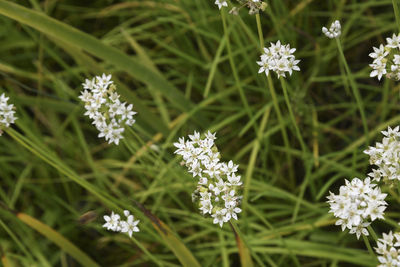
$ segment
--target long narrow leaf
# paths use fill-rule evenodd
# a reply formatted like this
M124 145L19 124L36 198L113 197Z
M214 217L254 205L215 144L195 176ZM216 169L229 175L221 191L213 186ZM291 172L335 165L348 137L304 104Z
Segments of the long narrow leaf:
M92 266L94 267L99 265L85 253L77 247L62 235L56 231L52 228L36 219L24 213L17 213L16 215L18 219L40 233L48 239L54 243L71 256L78 262L83 266Z

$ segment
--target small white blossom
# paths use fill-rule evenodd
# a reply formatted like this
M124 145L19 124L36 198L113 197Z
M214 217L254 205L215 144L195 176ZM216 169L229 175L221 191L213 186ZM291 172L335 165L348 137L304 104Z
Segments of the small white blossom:
M300 69L297 65L301 60L296 60L293 54L296 50L295 48L290 48L289 44L285 45L281 45L281 41L277 41L276 45L273 42L269 48L264 48L264 54L261 55L260 59L262 60L256 62L260 66L259 73L264 73L268 76L270 70L276 73L278 77L286 77L285 73L288 72L290 76L293 71L300 71Z
M2 135L4 128L8 128L10 125L14 123L17 118L15 115L15 108L13 104L8 104L9 97L6 97L4 93L0 95L0 136Z
M105 228L107 228L107 230L116 231L120 231L120 215L116 214L115 215L113 211L112 214L110 216L106 215L104 216L104 220L107 222L102 226Z
M362 235L368 235L368 232L366 228L371 222L377 219L384 219L383 215L387 204L384 200L387 194L381 193L381 189L374 184L370 184L370 178L366 178L365 180L360 180L359 178L355 178L350 181L345 180L346 186L340 186L339 195L335 195L331 191L328 197L328 202L330 205L330 213L333 213L335 217L337 217L336 225L341 225L342 231L348 228L351 234L355 233L358 239Z
M223 224L223 223L227 222L230 218L228 219L226 215L227 210L224 208L225 209L217 210L214 214L210 215L214 218L213 223L215 224L219 224L221 228Z
M380 44L379 48L373 47L373 52L368 55L374 60L369 66L373 69L370 74L370 77L377 77L379 81L384 75L388 78L398 81L400 80L400 34L398 35L393 34L392 38L386 38L387 43L386 45Z
M381 143L377 142L375 147L369 147L364 153L368 154L370 158L369 161L371 165L375 165L379 168L371 170L373 171L368 174L372 179L378 182L382 179L386 183L390 184L397 180L400 181L400 137L399 126L394 128L388 127L388 131L381 131L384 136Z
M341 25L339 21L337 20L333 22L330 27L329 30L325 27L322 28L322 32L329 38L338 38L341 34Z
M383 234L383 238L377 240L377 248L376 246L375 250L380 256L377 257L379 262L382 263L377 267L400 266L400 235L399 233L395 233L393 234L391 230L388 234L384 233Z
M85 104L86 112L83 114L94 120L93 123L100 132L98 136L100 138L104 137L108 143L112 143L119 144L119 140L123 138L122 134L125 130L124 126L132 126L135 122L133 116L137 113L133 111L133 104L126 105L128 103L119 101L120 95L115 91L116 88L111 79L111 75L104 74L101 76L97 76L91 80L86 79L84 84L82 84L84 89L79 97Z
M223 6L227 7L228 5L226 1L227 0L216 0L215 2L215 6L216 4L220 10Z
M237 207L240 203L241 199L239 192L242 185L241 176L236 174L238 166L231 161L227 162L220 162L220 154L214 143L216 138L214 134L210 132L206 133L203 139L198 131L191 135L189 135L189 139L185 141L183 137L173 144L177 148L175 153L182 156L184 163L194 178L199 177L197 187L192 196L193 202L198 201L200 210L202 211L203 215L210 214L215 224L219 224L222 228L223 223L227 222L232 218L237 219L237 213L241 213L241 209Z
M134 216L130 214L129 210L124 210L124 214L126 218L126 220L121 220L120 215L116 214L112 212L111 216L105 215L103 219L107 222L103 225L103 227L115 232L119 232L126 233L131 237L133 232L139 232L139 228L137 226L140 221L138 220L134 221ZM106 83L108 83L107 79L106 79L102 81Z

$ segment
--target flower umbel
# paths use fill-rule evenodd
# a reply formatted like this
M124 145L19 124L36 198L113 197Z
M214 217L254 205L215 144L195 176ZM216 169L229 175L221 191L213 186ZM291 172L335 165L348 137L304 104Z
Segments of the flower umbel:
M341 225L342 231L348 228L351 234L356 233L358 239L361 234L368 236L369 234L366 228L375 220L378 218L383 219L383 215L387 204L384 200L387 194L382 193L379 187L370 183L370 178L366 178L365 180L360 180L359 178L355 178L350 181L345 180L346 185L340 187L339 195L335 195L331 191L328 197L328 202L330 205L330 213L333 213L335 217L337 217L336 225Z
M297 65L301 60L296 60L293 54L296 50L296 48L290 48L289 44L285 45L281 45L281 41L277 41L276 45L273 42L269 48L264 48L264 54L261 55L261 60L256 63L260 66L259 73L264 72L268 76L270 70L274 72L278 75L278 79L281 76L286 77L285 73L288 72L290 76L293 71L300 71L300 69Z
M325 27L322 28L322 32L329 38L338 38L341 34L341 25L339 21L337 20L333 22L330 27L329 30Z
M102 76L97 76L91 80L86 79L84 84L82 84L84 89L79 97L85 104L86 115L93 120L93 123L100 132L98 136L99 138L104 137L108 143L112 143L119 144L119 140L123 138L122 134L125 130L124 126L132 126L135 122L134 116L137 112L132 111L133 105L119 100L120 96L116 91L116 87L111 80L111 75L107 75L103 74Z
M363 152L368 154L370 158L369 161L371 165L375 165L379 168L371 170L373 171L368 174L372 179L378 182L382 179L385 183L391 185L395 180L399 181L400 179L400 138L399 125L393 129L390 127L388 127L387 131L381 131L384 136L381 143L377 142L375 147L370 147Z
M222 227L223 223L227 222L232 218L237 219L237 213L242 212L239 207L242 197L239 193L241 189L242 185L240 178L236 173L238 168L232 161L224 162L220 162L220 154L214 143L215 134L208 132L203 139L197 131L193 135L189 135L189 140L186 140L182 137L173 145L178 149L174 152L183 157L183 163L194 178L198 177L198 185L192 196L193 201L199 202L199 208L204 215L209 214L213 219L213 224L218 224Z
M140 221L138 220L134 221L134 216L130 214L129 210L124 210L124 214L126 218L126 220L121 220L119 215L112 212L111 216L105 215L104 218L106 222L103 226L103 227L115 232L119 232L126 233L131 237L133 232L139 232L139 228L137 226Z
M15 108L13 104L8 104L9 97L6 97L4 93L0 95L0 136L2 135L4 128L8 128L10 125L14 123L17 118L15 115Z
M373 58L373 62L369 65L374 69L370 74L370 77L377 77L379 81L384 74L387 78L399 81L400 79L400 34L398 35L393 34L392 38L386 38L387 44L385 45L381 44L378 48L373 46L373 52L368 55Z
M378 254L379 254L378 259L381 264L377 266L379 267L396 266L400 266L400 233L395 233L393 234L391 230L388 234L383 233L383 238L377 240L377 246L375 249Z

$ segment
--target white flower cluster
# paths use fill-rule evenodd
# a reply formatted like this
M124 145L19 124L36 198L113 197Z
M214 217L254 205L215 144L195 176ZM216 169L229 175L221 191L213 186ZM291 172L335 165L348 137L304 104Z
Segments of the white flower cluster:
M112 212L110 216L106 215L104 216L104 220L107 222L102 226L105 228L112 231L117 232L127 233L131 237L133 232L139 232L139 228L137 226L140 221L138 220L134 221L134 216L130 214L129 210L124 210L124 215L126 216L126 220L121 220L119 215Z
M387 131L381 131L384 136L381 143L377 142L375 147L369 147L364 153L368 154L370 158L369 161L371 165L375 165L379 168L373 170L372 172L368 174L374 180L378 182L382 179L385 183L389 184L396 180L400 181L400 138L399 125L393 129L389 126Z
M289 44L285 45L281 45L281 41L277 41L276 45L273 42L269 48L264 48L264 54L261 55L261 61L256 62L260 66L259 73L266 72L264 73L268 76L270 70L275 72L278 76L286 77L284 72L288 72L290 76L293 70L300 71L300 69L297 65L300 60L296 60L293 54L296 50L295 48L290 48Z
M119 145L119 140L123 138L122 134L124 131L124 125L131 126L135 123L133 116L137 112L132 111L133 105L131 104L127 105L127 103L119 101L120 95L116 92L116 88L111 79L111 75L107 75L103 74L102 76L97 76L91 80L86 79L84 84L82 84L84 89L79 97L85 103L86 115L93 119L93 123L100 132L98 136L99 138L103 137L110 143L114 142L115 144Z
M369 65L374 69L370 74L370 77L374 77L377 76L379 81L386 73L386 77L398 81L400 80L400 34L398 35L393 34L392 38L386 38L387 43L385 46L381 44L379 48L373 47L374 52L369 54L370 57L373 58L373 63Z
M345 180L346 185L340 187L340 192L338 196L330 192L330 196L328 196L328 202L330 205L330 213L333 213L338 219L335 224L339 226L340 224L343 232L347 227L349 229L351 234L356 233L358 239L362 233L364 235L369 235L367 228L376 218L383 219L383 215L387 204L384 200L387 194L382 193L379 187L376 187L376 184L370 184L370 178L362 180L355 178L350 181Z
M330 27L329 30L325 27L322 28L322 32L329 38L333 39L334 38L338 38L341 34L341 25L339 21L337 20L333 22Z
M4 128L8 128L10 125L14 123L17 118L15 115L15 109L13 104L8 104L9 97L6 97L4 93L0 96L0 136L2 135L3 131Z
M174 145L177 149L175 152L183 157L183 162L188 168L193 177L198 177L198 186L192 196L194 201L199 200L199 208L204 215L209 214L214 218L213 223L218 224L222 227L223 223L227 222L232 218L237 219L237 213L242 212L238 206L241 202L242 196L238 195L242 185L241 176L236 175L239 166L230 161L227 163L220 161L220 154L214 143L215 135L209 132L205 134L205 138L200 138L199 132L194 132L194 134L189 136L189 140L185 140L182 136Z
M227 0L217 0L215 1L215 5L217 5L220 10L222 7L223 6L227 7L228 5L226 1Z
M378 256L378 259L381 264L377 266L380 267L386 267L390 266L395 267L400 267L400 233L395 233L393 234L391 230L388 234L383 233L383 238L379 239L378 240L377 244L378 248L375 248L376 252L382 256Z

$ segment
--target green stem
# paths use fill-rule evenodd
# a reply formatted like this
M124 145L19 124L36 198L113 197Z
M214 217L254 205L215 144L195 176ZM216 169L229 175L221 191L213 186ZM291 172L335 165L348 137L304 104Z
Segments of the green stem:
M376 243L378 240L378 238L375 232L371 226L369 225L367 228L369 232L371 235L371 236L375 241Z
M256 18L258 34L259 37L260 45L261 52L263 52L264 44L264 40L263 36L262 27L261 23L260 16L259 14L256 14Z
M285 81L283 77L280 77L280 80L284 94L285 101L287 105L292 122L295 129L296 134L299 140L301 146L304 153L305 155L307 152L307 148L304 142L304 140L298 127L290 102L287 90L287 86Z
M229 40L228 29L226 19L226 12L223 8L221 11L224 32L227 42L226 46L227 46L228 55L230 64L236 85L240 95L242 101L250 120L252 119L253 115L250 108L245 95L237 72L235 63L233 58L232 49ZM258 128L256 124L253 124L253 126L256 132L257 132Z
M400 33L400 21L399 12L398 5L397 1L399 0L392 0L393 7L395 16L396 23L399 30Z
M277 113L278 120L281 126L281 130L284 143L284 146L288 152L290 148L289 141L285 126L285 122L284 122L279 108L279 104L277 98L272 80L270 75L267 76L268 82L268 84L273 101L274 108L276 113ZM260 42L260 50L263 54L264 42L262 27L260 17L260 15L256 13L256 20L259 40ZM293 187L295 186L294 174L292 166L292 161L291 154L286 152L286 156L288 165L289 173L289 177Z
M245 219L245 226L246 228L248 224L247 215L246 217L248 202L248 195L252 177L253 171L255 166L258 153L259 149L260 149L262 140L262 136L268 120L271 108L267 107L261 120L260 126L259 130L257 134L257 142L254 142L254 145L251 152L248 164L246 171L243 189L243 202L242 200L243 206L242 204L243 210L243 216Z
M133 236L129 238L137 245L135 246L139 247L149 258L150 259L159 266L164 266L161 262L152 255L140 242Z
M362 235L364 242L370 254L375 258L376 256L372 248L368 239L365 235Z
M267 76L268 82L269 87L272 99L273 99L273 103L276 114L277 114L278 120L281 126L281 130L284 143L286 149L289 151L290 147L288 136L286 130L285 121L283 120L276 94L274 86L270 75ZM294 174L292 166L292 161L291 154L287 152L286 154L287 160L289 167L288 166L289 172L289 176L293 187L294 186L295 186Z
M348 78L354 95L355 96L359 111L360 112L363 125L364 131L366 135L366 140L368 146L369 143L369 133L368 126L365 114L363 105L357 84L355 81L350 69L348 65L345 57L343 51L340 41L338 38L334 38L336 39L337 46L339 51L340 57L347 73Z

